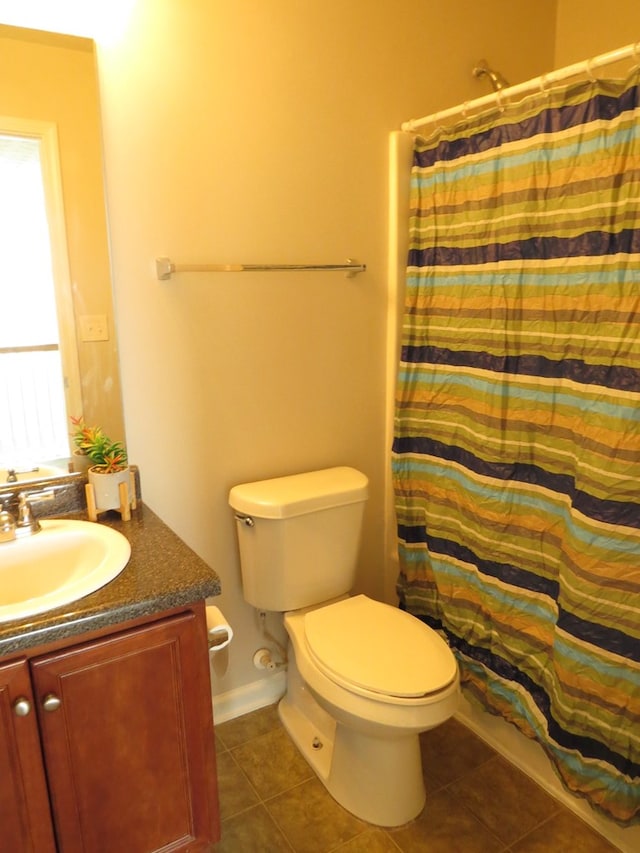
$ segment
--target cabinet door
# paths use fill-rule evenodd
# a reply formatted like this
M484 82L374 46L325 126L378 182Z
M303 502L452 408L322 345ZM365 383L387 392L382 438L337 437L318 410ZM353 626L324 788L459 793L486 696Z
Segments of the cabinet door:
M133 630L34 659L31 663L56 834L62 853L115 853L150 853L157 850L186 851L204 850L219 837L215 760L206 632L201 615L185 613Z
M0 665L0 849L30 853L51 853L55 850L46 784L28 666L25 660Z

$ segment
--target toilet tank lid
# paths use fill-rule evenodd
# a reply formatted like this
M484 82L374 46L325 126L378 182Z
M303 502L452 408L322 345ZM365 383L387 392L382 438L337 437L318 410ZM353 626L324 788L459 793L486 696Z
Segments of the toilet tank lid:
M368 496L368 479L362 472L350 467L335 467L316 471L270 479L234 486L229 493L229 505L238 512L260 518L281 519L309 513L318 510L366 501Z

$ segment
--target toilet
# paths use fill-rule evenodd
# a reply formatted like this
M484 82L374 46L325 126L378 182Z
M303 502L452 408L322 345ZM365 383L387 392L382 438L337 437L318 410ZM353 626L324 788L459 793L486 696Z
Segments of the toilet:
M456 660L442 637L411 614L363 595L350 595L354 580L368 481L365 475L351 467L337 467L234 486L230 491L229 504L235 510L244 598L259 610L282 612L289 640L286 693L277 707L284 727L334 799L355 816L378 826L398 826L417 817L426 802L418 734L442 724L456 712L460 698L459 675Z

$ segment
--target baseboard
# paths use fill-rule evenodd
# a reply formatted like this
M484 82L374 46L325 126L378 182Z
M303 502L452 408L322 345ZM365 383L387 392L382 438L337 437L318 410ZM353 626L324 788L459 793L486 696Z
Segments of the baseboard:
M269 676L223 693L213 696L214 720L217 725L276 702L284 695L286 688L286 671L281 671Z
M623 827L592 809L586 800L573 795L562 785L542 748L501 718L479 710L464 698L460 708L455 717L492 747L501 755L540 785L546 792L572 811L623 853L636 853L640 848L640 825Z

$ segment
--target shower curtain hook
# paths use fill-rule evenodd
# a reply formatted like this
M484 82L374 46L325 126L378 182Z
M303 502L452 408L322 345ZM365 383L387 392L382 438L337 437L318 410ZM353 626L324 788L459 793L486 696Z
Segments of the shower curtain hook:
M498 90L495 94L500 114L504 114L505 107L502 96L502 91Z
M467 116L467 114L469 101L468 100L463 102L462 111L462 115L465 119Z
M592 66L592 60L591 58L586 61L586 70L590 81L593 83L597 82L597 79L594 74Z
M546 74L542 74L540 77L540 92L544 95L548 93L549 87Z
M634 42L632 50L632 55L636 66L640 66L640 42Z

